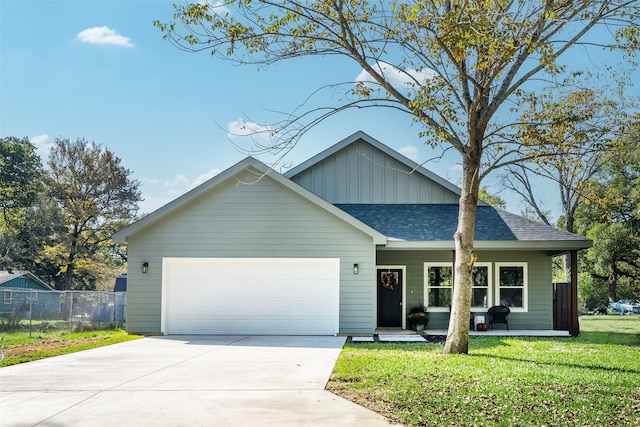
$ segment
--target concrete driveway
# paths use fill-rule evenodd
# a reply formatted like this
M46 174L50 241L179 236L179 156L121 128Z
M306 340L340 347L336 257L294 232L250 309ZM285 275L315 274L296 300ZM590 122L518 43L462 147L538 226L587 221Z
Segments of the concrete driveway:
M195 336L147 337L147 338L0 369L0 426L106 426L115 427L148 425L157 426L234 426L259 425L300 426L389 426L383 417L323 390L345 341L342 337Z

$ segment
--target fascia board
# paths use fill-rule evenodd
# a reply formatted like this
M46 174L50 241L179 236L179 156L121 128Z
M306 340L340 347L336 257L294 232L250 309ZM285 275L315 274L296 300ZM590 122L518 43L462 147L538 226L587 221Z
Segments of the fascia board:
M523 251L527 250L542 251L546 251L550 253L558 254L573 250L589 249L593 243L591 240L566 240L562 241L474 241L474 250L519 250ZM394 250L416 250L420 249L439 250L455 250L455 244L453 240L449 241L397 241L389 240L383 249Z

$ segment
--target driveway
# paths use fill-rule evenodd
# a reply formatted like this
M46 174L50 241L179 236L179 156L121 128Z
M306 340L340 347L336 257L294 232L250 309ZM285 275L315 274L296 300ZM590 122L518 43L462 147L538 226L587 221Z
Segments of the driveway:
M389 426L382 416L323 390L345 341L345 337L192 336L146 337L147 338L0 369L0 426L79 426L84 425L117 427L146 425L161 426L225 426L268 425L291 426Z

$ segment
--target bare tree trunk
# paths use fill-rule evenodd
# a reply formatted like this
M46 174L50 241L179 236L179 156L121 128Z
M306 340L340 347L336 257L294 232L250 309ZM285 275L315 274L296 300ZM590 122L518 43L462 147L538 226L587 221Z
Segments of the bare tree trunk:
M75 271L75 258L76 254L77 240L75 239L71 242L71 246L67 264L65 279L65 285L64 290L71 290L73 283L73 278Z
M474 241L475 223L479 185L478 175L479 171L479 162L465 155L462 189L459 205L458 226L454 238L455 244L454 286L453 291L451 315L446 343L444 349L444 354L468 354L468 340L470 328L469 318L470 314L472 286L472 271L476 258L474 250Z

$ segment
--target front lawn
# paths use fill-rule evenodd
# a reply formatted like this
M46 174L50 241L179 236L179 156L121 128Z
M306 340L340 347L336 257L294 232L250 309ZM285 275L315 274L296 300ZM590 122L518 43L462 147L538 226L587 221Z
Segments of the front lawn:
M469 355L442 355L442 344L346 344L327 386L330 391L382 414L392 422L410 425L477 425L508 426L521 425L576 426L609 425L640 426L640 315L622 316L593 316L580 318L581 336L576 338L471 337Z
M101 330L78 332L70 332L63 330L53 330L42 332L32 332L21 330L0 332L0 347L5 358L0 361L0 367L6 366L89 349L140 338L142 336L130 335L123 329L111 329L109 330Z

